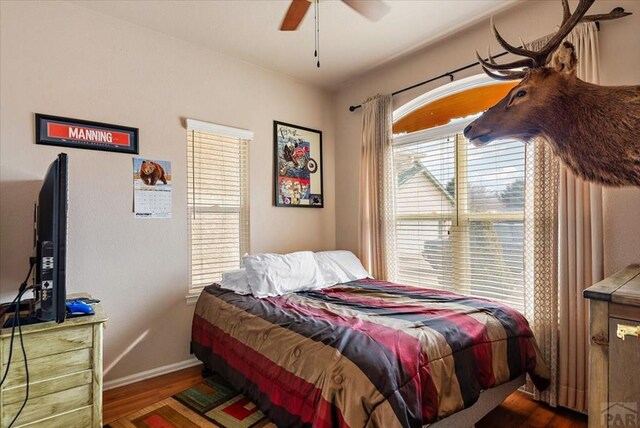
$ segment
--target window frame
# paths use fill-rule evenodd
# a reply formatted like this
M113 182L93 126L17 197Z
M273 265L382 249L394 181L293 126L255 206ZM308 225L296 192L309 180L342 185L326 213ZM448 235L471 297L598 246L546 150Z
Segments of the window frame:
M392 139L392 144L395 157L395 147L409 144L448 138L454 138L455 211L450 214L444 213L428 213L394 214L394 226L398 234L398 222L403 220L422 221L436 220L451 221L450 231L452 250L452 258L451 262L453 279L451 291L470 296L471 290L467 288L471 283L469 279L471 272L469 264L470 244L469 225L473 222L485 221L494 223L507 222L520 222L525 228L525 206L519 212L484 212L478 213L470 212L467 208L468 190L463 191L460 187L468 175L467 142L461 134L465 127L483 113L479 113L472 116L454 120L448 124L410 133L394 135ZM398 109L394 113L394 122L412 111L441 97L465 90L486 82L484 77L474 77L460 84L445 88L441 88L407 104ZM521 296L522 306L519 310L524 310L525 291L524 250L524 242L525 238L523 229L523 275L522 279L523 295ZM411 104L411 108L406 107Z
M239 222L239 236L238 267L242 266L242 256L250 250L249 193L250 189L249 176L249 160L250 144L253 139L253 131L190 119L186 119L187 143L187 206L188 256L188 287L186 298L188 304L194 304L206 285L194 285L192 280L193 270L192 256L194 248L192 229L192 218L198 213L237 213ZM192 188L191 177L196 169L192 159L195 149L191 146L195 141L195 132L204 133L212 137L237 139L239 145L246 144L246 155L238 158L238 168L242 169L240 174L245 176L239 181L244 181L245 185L238 206L224 206L212 204L196 204L196 189Z

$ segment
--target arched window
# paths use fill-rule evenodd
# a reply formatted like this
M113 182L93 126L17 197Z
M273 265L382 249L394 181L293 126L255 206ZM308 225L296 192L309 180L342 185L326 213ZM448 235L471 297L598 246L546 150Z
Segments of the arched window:
M478 149L465 140L461 132L468 123L504 96L516 83L495 82L484 75L472 77L440 87L411 101L394 112L394 135L393 144L395 187L395 212L397 281L401 283L446 290L503 301L522 312L524 304L523 257L524 227L524 144L514 141L499 141Z

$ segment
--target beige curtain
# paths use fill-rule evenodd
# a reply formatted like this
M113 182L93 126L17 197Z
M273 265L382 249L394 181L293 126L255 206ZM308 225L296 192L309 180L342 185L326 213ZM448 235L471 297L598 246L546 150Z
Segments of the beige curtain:
M376 278L395 281L395 232L393 211L394 207L393 193L394 185L392 146L392 111L390 95L378 95L363 102L361 163L360 164L359 235L359 254L364 267Z
M588 305L582 294L584 289L603 279L602 210L602 187L577 178L563 166L560 175L559 204L559 290L560 320L559 381L558 404L580 411L585 411L587 406L588 352ZM580 79L593 83L599 83L599 65L598 35L595 23L578 25L567 38L575 47L578 60L577 74Z
M582 291L603 278L602 215L602 191L600 186L586 182L576 177L557 161L551 159L551 150L544 144L534 144L527 148L527 167L533 166L533 172L527 171L529 185L526 217L532 228L527 227L525 251L527 298L527 314L530 318L535 333L540 339L540 345L551 369L552 379L551 387L545 393L536 393L536 398L541 399L552 405L558 405L586 412L588 384L588 319L587 302L582 296ZM578 60L577 74L580 79L594 83L599 82L597 29L594 23L583 23L578 26L565 38L575 46ZM543 231L544 226L549 232Z
M526 145L525 188L525 314L532 328L543 356L550 369L551 384L545 392L537 391L529 381L526 389L533 393L536 399L545 401L553 406L557 406L558 342L558 185L560 167L557 159L550 148L542 141L536 141Z

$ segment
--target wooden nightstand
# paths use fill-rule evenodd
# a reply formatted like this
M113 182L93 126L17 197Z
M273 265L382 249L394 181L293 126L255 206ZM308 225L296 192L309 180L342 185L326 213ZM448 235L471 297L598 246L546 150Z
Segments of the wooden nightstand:
M23 326L22 329L30 377L29 388L29 400L13 427L42 427L53 428L60 427L69 428L102 427L102 380L103 330L107 317L100 304L94 304L94 315L66 319L63 323L48 322ZM0 389L0 426L5 427L12 421L22 404L25 396L25 377L24 362L17 331L14 340L12 361L7 379ZM2 369L0 373L4 374L8 358L11 328L0 329L0 360ZM84 294L67 296L71 298L88 296Z
M625 426L640 426L640 268L640 264L634 264L614 274L584 291L584 297L590 299L589 404L589 427Z

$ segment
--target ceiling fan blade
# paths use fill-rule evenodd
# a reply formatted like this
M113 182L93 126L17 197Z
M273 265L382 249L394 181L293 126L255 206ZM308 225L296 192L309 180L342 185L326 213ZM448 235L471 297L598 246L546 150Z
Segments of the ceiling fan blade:
M308 0L292 0L290 5L282 22L280 29L282 31L292 31L297 29L305 15L311 4Z
M375 22L380 19L389 12L390 8L387 4L380 0L342 0L343 2L354 10L368 19Z

